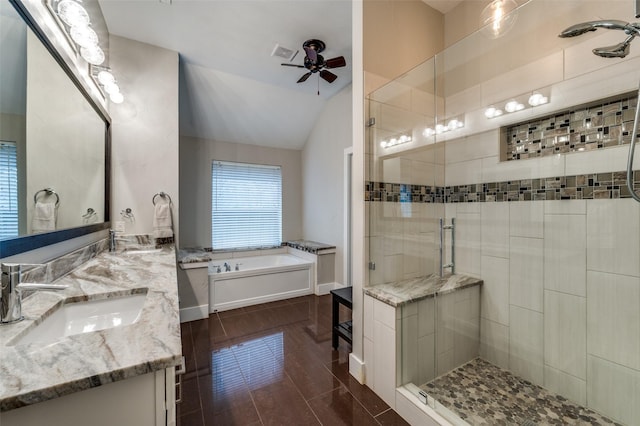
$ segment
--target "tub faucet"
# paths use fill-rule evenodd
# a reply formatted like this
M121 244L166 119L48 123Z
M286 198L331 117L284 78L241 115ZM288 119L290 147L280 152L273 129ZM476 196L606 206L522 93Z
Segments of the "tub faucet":
M223 266L224 266L225 270L225 272L230 272L231 270L231 265L226 262L225 262Z

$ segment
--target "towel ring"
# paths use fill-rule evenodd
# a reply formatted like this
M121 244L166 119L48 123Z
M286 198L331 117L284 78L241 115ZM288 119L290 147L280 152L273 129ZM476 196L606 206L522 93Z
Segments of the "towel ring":
M172 202L171 197L167 194L163 192L158 192L160 193L155 194L152 199L152 202L155 207L156 203L156 200L155 202L156 197L160 196L162 198L168 198L169 200L169 204L173 203Z
M60 202L60 198L59 196L53 189L49 188L45 188L36 192L34 195L34 204L37 203L37 199L39 194L43 192L45 192L47 196L55 195L56 197L56 201L55 206L58 207Z

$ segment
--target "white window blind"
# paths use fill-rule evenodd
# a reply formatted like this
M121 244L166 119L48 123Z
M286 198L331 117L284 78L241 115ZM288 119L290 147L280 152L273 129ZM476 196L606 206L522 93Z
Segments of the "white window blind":
M282 188L281 167L230 162L213 161L212 166L212 245L213 249L227 249L257 247L276 246L281 244L282 236Z
M0 141L0 239L18 236L18 192L17 169L17 157L16 144L13 142Z

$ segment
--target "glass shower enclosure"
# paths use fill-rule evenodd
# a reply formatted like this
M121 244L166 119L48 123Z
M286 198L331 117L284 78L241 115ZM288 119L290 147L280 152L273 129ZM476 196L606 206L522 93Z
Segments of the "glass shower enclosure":
M493 40L481 29L367 96L365 199L367 215L368 285L373 286L436 274L452 272L482 279L483 285L447 295L435 295L402 306L396 384L413 392L417 406L426 401L452 423L497 424L509 418L515 424L551 421L534 413L546 409L543 399L565 400L579 408L564 415L597 419L599 415L624 425L640 424L640 205L629 197L624 175L640 74L640 48L634 45L626 59L605 59L592 55L591 48L619 43L623 32L600 30L577 39L557 38L561 30L575 23L600 19L634 20L634 1L531 0L518 8L516 25L504 36ZM507 383L496 379L495 396L509 383L539 397L523 414L504 407L504 418L487 414L486 407L467 394L459 401L442 396L459 391L454 384L468 379L465 368L492 377L507 373ZM640 171L635 170L635 188L640 190Z

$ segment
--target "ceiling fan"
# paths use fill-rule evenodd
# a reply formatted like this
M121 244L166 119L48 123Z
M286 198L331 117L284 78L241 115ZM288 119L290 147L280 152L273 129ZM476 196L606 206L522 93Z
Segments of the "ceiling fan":
M313 73L319 73L319 76L328 82L331 83L339 77L326 69L344 67L346 64L345 58L342 56L337 57L326 60L324 58L320 53L327 47L323 41L316 39L311 39L303 42L303 49L305 50L306 54L304 58L304 65L300 65L284 63L280 65L301 68L305 68L310 71L308 72L298 79L297 83L301 83L307 80Z

